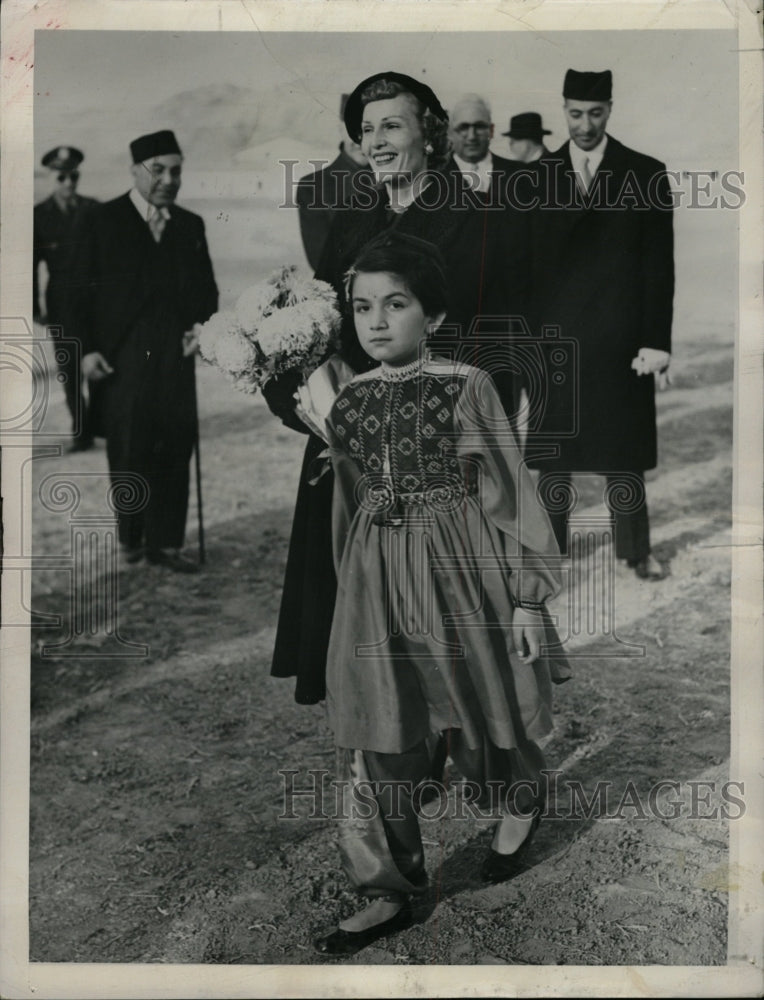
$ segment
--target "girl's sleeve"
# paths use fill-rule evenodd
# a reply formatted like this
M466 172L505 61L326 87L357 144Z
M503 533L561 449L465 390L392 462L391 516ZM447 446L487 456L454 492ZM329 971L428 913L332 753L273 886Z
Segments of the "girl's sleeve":
M535 485L523 460L492 380L487 373L474 369L468 376L455 413L457 453L468 477L476 476L481 506L484 514L504 535L506 556L511 570L509 584L512 595L518 605L532 607L539 606L560 591L559 551L547 514L537 497Z
M350 526L357 510L356 488L362 472L343 449L334 429L330 415L326 423L329 451L334 474L332 509L332 541L335 571L339 573L339 568L342 558Z

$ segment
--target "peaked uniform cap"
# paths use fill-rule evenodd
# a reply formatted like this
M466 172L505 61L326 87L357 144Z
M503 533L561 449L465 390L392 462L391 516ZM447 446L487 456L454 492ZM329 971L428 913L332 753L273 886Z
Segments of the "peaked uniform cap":
M70 171L74 170L81 164L84 159L84 155L79 149L69 146L62 146L54 148L44 155L41 161L42 166L57 171Z

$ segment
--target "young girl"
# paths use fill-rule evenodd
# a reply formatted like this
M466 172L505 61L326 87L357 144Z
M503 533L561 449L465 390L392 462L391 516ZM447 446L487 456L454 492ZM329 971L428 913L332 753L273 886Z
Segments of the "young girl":
M551 673L540 649L557 641L544 613L544 601L558 591L555 540L488 374L453 361L426 359L425 340L444 320L447 297L445 270L438 249L424 241L393 232L368 243L347 275L347 294L360 344L380 366L356 377L338 394L327 423L334 473L333 535L338 591L328 656L327 707L337 747L339 777L346 796L340 835L340 854L351 883L373 903L313 943L322 954L350 954L412 922L409 898L427 888L422 844L412 792L429 773L428 736L445 732L449 753L464 777L500 795L502 815L481 875L493 883L516 875L543 806L543 757L534 740L551 730ZM367 794L373 788L372 810L351 809ZM555 680L565 679L566 667L557 663Z

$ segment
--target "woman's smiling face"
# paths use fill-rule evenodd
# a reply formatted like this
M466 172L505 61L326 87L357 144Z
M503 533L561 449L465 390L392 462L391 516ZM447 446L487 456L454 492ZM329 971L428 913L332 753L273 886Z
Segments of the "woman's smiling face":
M363 112L361 147L379 181L402 179L403 183L410 183L416 175L426 169L427 159L422 129L415 110L414 98L407 94L400 94L393 98L378 100L366 105Z

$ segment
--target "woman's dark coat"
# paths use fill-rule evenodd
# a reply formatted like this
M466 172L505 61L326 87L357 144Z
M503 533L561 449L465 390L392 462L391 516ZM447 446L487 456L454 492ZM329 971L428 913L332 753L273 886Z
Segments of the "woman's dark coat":
M483 353L488 368L495 361L502 339L507 341L507 316L525 316L529 295L528 214L486 209L466 191L457 175L441 173L419 201L399 215L389 210L385 194L374 188L361 193L365 203L337 213L316 277L332 283L344 305L343 277L362 247L382 231L393 228L435 244L446 260L451 297L448 311L437 348L458 353L459 360L480 365ZM331 546L331 512L332 478L330 470L314 485L309 484L316 456L324 449L323 442L311 435L307 444L296 504L272 667L273 676L297 676L295 699L301 703L314 703L324 698L326 656L336 589ZM269 384L266 393L270 407L290 426L300 430L292 411L294 379ZM359 347L350 315L346 312L342 330L342 354L357 371L373 365ZM476 351L477 338L473 324L479 316L489 339ZM511 393L511 379L495 378L500 392ZM503 398L507 409L512 400Z

